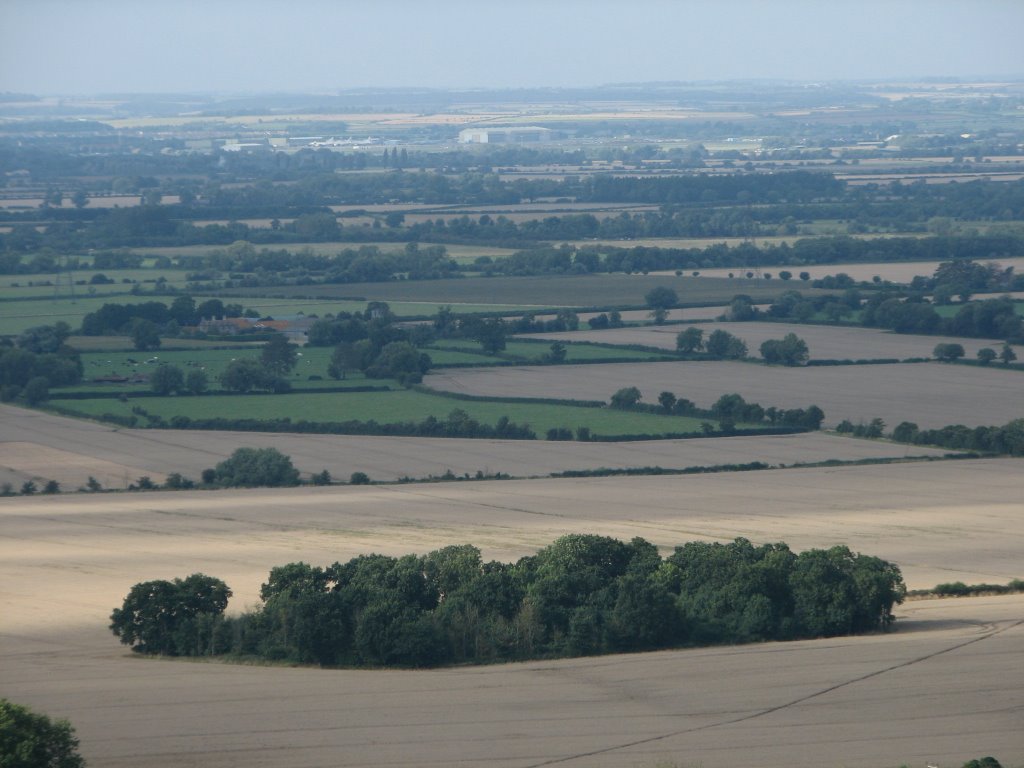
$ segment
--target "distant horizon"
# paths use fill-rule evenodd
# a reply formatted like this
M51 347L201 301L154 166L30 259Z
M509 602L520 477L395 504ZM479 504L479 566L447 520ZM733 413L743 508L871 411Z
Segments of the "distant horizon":
M480 92L513 93L517 91L543 91L558 92L584 90L589 91L622 88L638 88L703 87L729 85L819 85L823 87L842 85L851 86L886 85L937 85L956 84L966 86L978 86L986 84L1024 84L1024 72L1014 74L936 75L855 78L807 79L770 77L742 77L718 79L684 80L614 81L591 84L586 83L553 85L534 84L514 85L378 85L307 88L277 88L258 90L244 88L208 90L191 89L175 90L133 90L56 91L0 90L0 96L29 96L37 98L98 97L122 98L143 96L170 97L279 96L283 97L337 95L367 93L469 93Z
M552 87L591 88L608 83L773 81L820 82L920 81L924 77L1015 80L1024 74L1019 38L1024 25L1024 3L1016 0L867 0L843 5L816 0L634 0L627 5L619 0L518 0L515 7L462 0L377 0L372 4L348 0L298 0L285 6L266 0L182 0L142 3L132 0L5 0L0 6L0 91L51 96L90 94L297 93L363 89L427 88L463 90Z

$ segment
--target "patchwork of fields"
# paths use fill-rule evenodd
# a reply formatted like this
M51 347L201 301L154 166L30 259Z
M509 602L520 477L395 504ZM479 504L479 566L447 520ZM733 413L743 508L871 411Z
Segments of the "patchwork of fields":
M229 611L252 603L270 567L297 560L323 565L367 552L422 552L452 543L475 542L489 558L510 559L529 553L562 533L582 530L625 538L640 535L665 548L688 540L786 540L796 549L841 543L900 563L911 588L952 580L1004 582L1019 574L1022 540L1017 520L1024 480L1017 461L986 461L775 471L716 476L529 481L284 490L164 493L6 499L1 509L0 578L10 587L1 595L0 686L7 696L75 723L89 764L108 766L252 765L267 768L326 765L542 765L653 766L663 761L741 766L859 766L961 762L979 754L998 754L1006 766L1024 761L1015 701L1023 684L1024 597L912 602L898 609L897 631L876 636L416 672L291 669L133 659L106 630L107 616L134 582L201 572L224 578L235 592Z
M276 448L287 455L305 476L327 469L339 481L358 471L381 481L444 475L449 471L458 476L501 473L515 477L533 477L574 470L651 467L676 468L760 462L777 466L828 460L849 461L943 456L943 450L842 437L819 432L777 436L601 443L435 438L276 434L244 432L121 429L0 404L4 433L0 446L0 480L16 487L33 478L40 487L48 480L57 480L66 491L83 486L90 475L108 489L122 489L145 474L161 484L172 471L197 480L203 470L229 457L238 447Z
M790 368L745 363L708 361L629 364L598 364L585 366L558 366L449 370L428 375L423 382L436 389L481 396L571 397L581 399L606 399L622 387L636 386L642 391L645 402L656 402L660 391L670 391L708 408L723 394L736 393L765 407L803 408L815 403L826 412L825 425L834 425L847 418L855 423L881 417L891 428L903 421L915 422L922 428L938 428L954 422L971 426L1003 424L1024 415L1024 376L1018 371L932 363Z

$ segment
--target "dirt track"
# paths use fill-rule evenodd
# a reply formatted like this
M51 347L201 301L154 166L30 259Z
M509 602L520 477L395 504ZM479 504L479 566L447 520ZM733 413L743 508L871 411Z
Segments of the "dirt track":
M16 489L33 477L40 488L46 480L56 479L65 491L82 487L91 474L106 488L123 489L145 474L160 484L171 471L197 480L204 469L224 460L238 447L274 447L290 456L301 471L308 474L327 469L336 480L347 480L353 471L363 471L375 480L390 481L406 476L416 478L442 475L450 470L457 475L500 472L517 477L545 476L553 472L610 467L660 466L670 468L745 463L759 461L775 465L814 462L829 459L895 458L943 454L940 450L842 438L821 433L772 437L747 437L624 443L594 443L275 434L236 432L121 429L0 404L0 482L10 482Z
M1004 582L1019 573L1024 537L1019 524L1024 478L1019 461L985 461L777 471L714 476L500 482L291 490L93 495L0 499L0 688L6 696L75 723L91 766L257 766L504 765L653 766L660 760L734 766L884 766L931 761L950 766L984 754L996 754L1008 766L1024 763L1018 691L1024 684L1024 599L1017 597L910 603L897 633L881 636L423 672L324 671L151 661L128 657L106 629L107 616L133 582L201 571L222 577L236 590L231 609L252 601L270 566L300 559L319 564L371 551L423 551L452 542L475 541L489 558L515 558L567 531L590 531L623 537L639 535L665 546L696 538L786 540L796 549L840 543L898 561L913 587L951 580Z

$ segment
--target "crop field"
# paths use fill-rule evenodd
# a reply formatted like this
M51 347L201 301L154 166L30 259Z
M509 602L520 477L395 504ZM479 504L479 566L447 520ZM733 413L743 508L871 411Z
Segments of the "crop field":
M565 427L574 430L580 426L589 427L593 433L603 435L684 433L700 433L702 420L679 416L669 416L609 409L543 404L465 401L409 390L394 390L386 392L251 394L230 396L158 397L122 402L114 396L108 399L61 400L55 392L51 402L91 416L107 414L131 417L133 407L141 406L150 413L169 420L178 414L198 419L217 418L239 419L246 418L307 420L316 422L357 420L390 423L411 421L419 422L430 415L442 420L458 408L482 423L493 425L504 415L517 424L528 423L541 438L548 429Z
M774 466L830 460L846 461L902 459L908 456L939 457L944 450L905 446L818 432L790 435L612 443L322 435L271 433L125 429L0 404L5 433L0 444L0 482L10 482L16 489L29 479L41 486L55 479L66 492L78 489L93 475L106 489L123 489L145 474L160 483L172 471L197 480L203 470L229 457L238 447L275 448L285 453L305 476L327 469L335 480L346 480L358 470L377 481L440 476L450 471L457 476L501 473L515 477L533 477L574 470L655 467L676 469L762 462Z
M843 273L858 281L871 281L875 277L896 283L910 283L915 276L931 277L941 262L895 262L807 265L780 265L760 268L760 272L771 274L775 279L782 270L792 272L793 279L776 283L786 288L803 292L808 286L802 281L795 278L803 272L807 272L812 280ZM734 268L699 269L699 277L727 278L730 273L741 275L754 268L732 267ZM1024 271L1024 258L1017 257L994 259L1001 268L1013 267L1016 275ZM692 271L688 271L686 275L692 275Z
M999 351L1001 343L994 340L924 335L900 334L869 328L766 322L729 322L725 323L703 323L697 326L704 331L705 338L715 330L722 329L747 342L749 356L760 357L759 346L766 340L783 338L787 333L794 333L808 344L810 360L900 359L931 357L934 347L940 343L959 343L964 347L966 359L974 359L978 350L988 347ZM677 334L683 329L679 326L666 326L662 325L543 334L542 339L555 338L567 341L587 341L612 344L635 344L675 351ZM1019 358L1024 358L1024 347L1015 347Z
M610 274L604 275L477 278L419 281L404 281L348 285L276 287L264 289L234 289L221 293L235 297L265 294L319 297L357 294L369 300L442 304L465 304L543 308L645 305L645 294L657 286L675 289L682 304L726 304L738 293L748 294L756 301L770 301L785 289L777 282L740 279L693 279L671 276ZM808 289L807 294L816 294L816 289Z
M790 368L745 363L712 361L574 366L518 367L452 370L429 374L423 382L432 388L481 396L570 397L581 399L607 399L621 387L638 386L647 402L656 402L660 391L670 391L708 408L723 394L737 393L764 406L795 408L816 404L825 411L827 426L848 419L855 423L881 417L891 429L904 420L916 423L922 428L935 428L958 423L970 426L1003 424L1024 416L1024 376L1018 371L932 363Z
M113 768L250 765L265 768L344 766L500 765L522 767L557 763L578 766L726 765L747 768L956 764L991 753L1009 767L1024 763L1017 704L1024 681L1024 596L910 602L898 609L896 631L872 636L422 671L333 671L134 659L106 629L110 612L135 582L201 572L223 578L234 590L229 612L253 603L270 567L300 560L321 566L361 554L423 552L453 543L475 542L488 560L520 558L568 531L645 538L664 548L690 540L786 541L796 550L841 542L900 564L911 589L953 580L1003 582L1019 576L1022 537L1017 519L1024 478L1015 460L772 471L713 476L531 481L304 489L18 498L0 500L3 632L0 636L0 689L12 699L74 723L88 764Z

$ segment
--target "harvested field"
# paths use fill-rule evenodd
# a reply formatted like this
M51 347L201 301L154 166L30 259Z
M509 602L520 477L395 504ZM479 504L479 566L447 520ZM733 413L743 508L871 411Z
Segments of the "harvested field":
M803 291L808 287L807 283L795 278L802 272L807 272L812 280L843 273L858 281L870 281L876 276L895 283L910 283L915 276L932 277L941 262L894 262L810 265L784 265L759 268L762 273L768 273L775 277L782 271L790 271L794 277L790 281L777 281L775 286L784 286L784 289ZM700 269L698 276L702 278L709 277L728 278L729 274L741 275L747 272L748 268L720 268ZM1016 275L1024 271L1024 257L994 259L1002 268L1013 267ZM686 276L692 276L692 272L686 272ZM912 235L898 235L903 238ZM666 272L661 274L674 274L674 272Z
M975 359L978 350L987 347L998 351L1003 343L995 340L925 335L900 334L869 328L766 322L731 322L699 325L706 337L715 330L721 329L733 334L747 343L751 357L760 357L759 348L765 340L782 338L789 333L794 333L806 342L812 360L902 359L930 357L935 346L940 343L959 343L964 347L967 359ZM636 344L670 350L676 349L676 336L683 329L678 326L645 326L594 331L584 331L544 334L542 338L617 344ZM1024 359L1024 347L1016 346L1018 358Z
M423 380L428 387L474 395L561 398L605 400L622 387L640 387L646 402L656 402L659 393L666 390L693 401L700 407L710 407L722 394L737 393L764 406L795 408L816 404L826 412L825 424L834 425L847 418L855 423L881 416L890 428L904 421L916 422L921 428L938 428L954 422L970 426L1002 424L1024 416L1024 375L1017 371L933 363L788 368L736 362L706 362L534 366L450 370L429 375Z
M81 421L10 406L0 406L5 441L0 442L0 482L11 482L16 488L29 479L58 481L68 492L82 486L91 474L106 488L122 488L146 474L159 483L172 471L197 480L203 470L227 458L238 447L274 447L291 457L296 467L307 475L326 469L338 480L347 480L352 472L363 471L374 480L391 481L404 477L423 478L443 475L449 470L458 475L501 472L516 477L532 477L570 470L656 466L670 468L763 462L775 465L813 462L831 459L847 461L943 455L943 450L913 447L814 433L796 435L608 443L593 443L280 434L240 432L118 429L92 422Z
M695 539L787 540L795 549L841 543L900 563L912 588L944 581L1004 581L1019 575L1022 536L1017 519L1024 478L1019 461L999 460L673 478L507 482L265 491L195 492L5 499L1 501L0 579L6 586L1 598L0 689L12 699L75 723L89 765L161 768L185 765L220 767L503 765L653 766L662 761L757 768L921 764L957 765L977 755L994 754L1008 767L1024 761L1018 702L1024 679L1024 596L912 602L898 609L897 631L883 635L429 671L329 671L132 659L106 630L107 616L134 582L201 572L222 577L235 589L231 610L252 602L270 566L301 560L320 565L374 551L396 554L466 541L481 544L486 558L515 559L567 531L588 531L628 538L637 534L664 546Z

